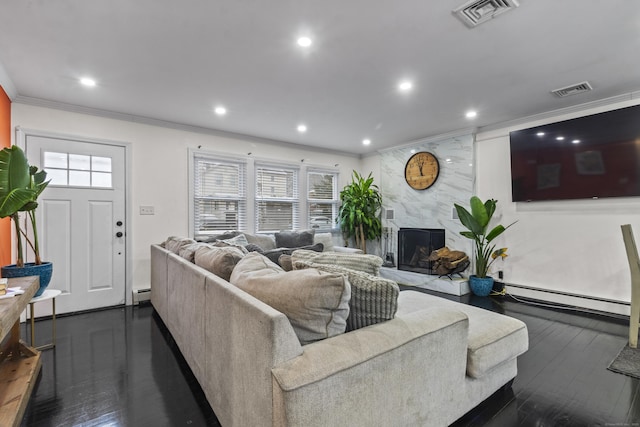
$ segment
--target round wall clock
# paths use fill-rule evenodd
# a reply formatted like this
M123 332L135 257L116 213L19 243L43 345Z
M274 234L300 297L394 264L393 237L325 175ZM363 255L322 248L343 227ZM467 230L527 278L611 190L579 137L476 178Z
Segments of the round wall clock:
M419 190L423 190L428 188L434 184L438 177L439 173L439 164L437 159L432 153L426 152L420 152L411 156L405 166L405 179L408 185L414 189Z

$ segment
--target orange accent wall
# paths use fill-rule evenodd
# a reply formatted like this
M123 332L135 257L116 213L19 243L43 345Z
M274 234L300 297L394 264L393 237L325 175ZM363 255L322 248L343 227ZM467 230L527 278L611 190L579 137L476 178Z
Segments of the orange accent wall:
M2 87L0 85L0 149L11 146L11 102L9 98ZM0 219L0 266L11 264L11 226L9 218Z

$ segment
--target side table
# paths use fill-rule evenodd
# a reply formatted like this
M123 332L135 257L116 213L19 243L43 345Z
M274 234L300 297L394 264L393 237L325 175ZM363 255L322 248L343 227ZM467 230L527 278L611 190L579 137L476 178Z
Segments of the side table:
M40 296L33 298L29 301L31 330L31 340L30 345L38 350L50 349L56 346L56 317L55 300L62 292L61 290L51 289L46 289ZM46 300L52 300L52 343L47 344L36 347L34 347L35 338L34 309L34 304Z

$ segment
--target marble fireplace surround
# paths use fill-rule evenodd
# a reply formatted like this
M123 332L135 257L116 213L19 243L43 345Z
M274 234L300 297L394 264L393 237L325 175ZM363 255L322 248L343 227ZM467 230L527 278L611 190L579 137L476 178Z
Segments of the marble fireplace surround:
M419 140L409 144L380 152L380 187L383 199L382 223L387 230L389 252L394 254L397 265L398 243L397 231L401 228L428 228L445 230L445 245L453 250L460 250L472 255L472 242L459 234L464 228L454 214L454 202L463 206L468 206L470 197L474 194L475 177L474 172L474 138L472 134L462 134ZM415 152L426 151L435 155L439 163L440 171L436 182L427 190L414 190L404 180L404 169L407 161ZM425 279L436 276L425 276L420 282L425 284L433 281ZM383 236L382 257L386 255ZM415 275L413 281L418 281Z

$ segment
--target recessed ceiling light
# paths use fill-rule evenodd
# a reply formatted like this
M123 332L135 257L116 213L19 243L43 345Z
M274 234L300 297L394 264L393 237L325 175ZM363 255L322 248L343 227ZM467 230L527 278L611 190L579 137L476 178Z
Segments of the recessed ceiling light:
M309 47L312 43L312 39L308 37L304 36L297 39L297 44L302 47Z
M297 126L297 128L298 132L303 133L305 133L307 130L307 126L303 124L301 124Z
M477 117L477 112L472 110L465 112L465 116L467 119L471 119Z
M543 132L538 132L536 135L540 137L544 136L546 134Z
M224 115L227 113L227 109L226 108L222 106L219 106L215 108L214 111L217 115Z
M408 81L401 81L398 86L399 90L407 92L406 91L412 90L413 86L412 82Z
M80 79L80 83L85 86L90 87L94 87L96 86L96 82L94 79L86 77Z
M363 139L362 143L364 144L362 145L369 145L371 144L371 140L369 139Z
M581 140L577 139L576 139L572 140L573 145L574 144L577 144L581 142Z
M562 136L558 136L557 138L556 136L556 140L561 141L565 139L566 138Z

